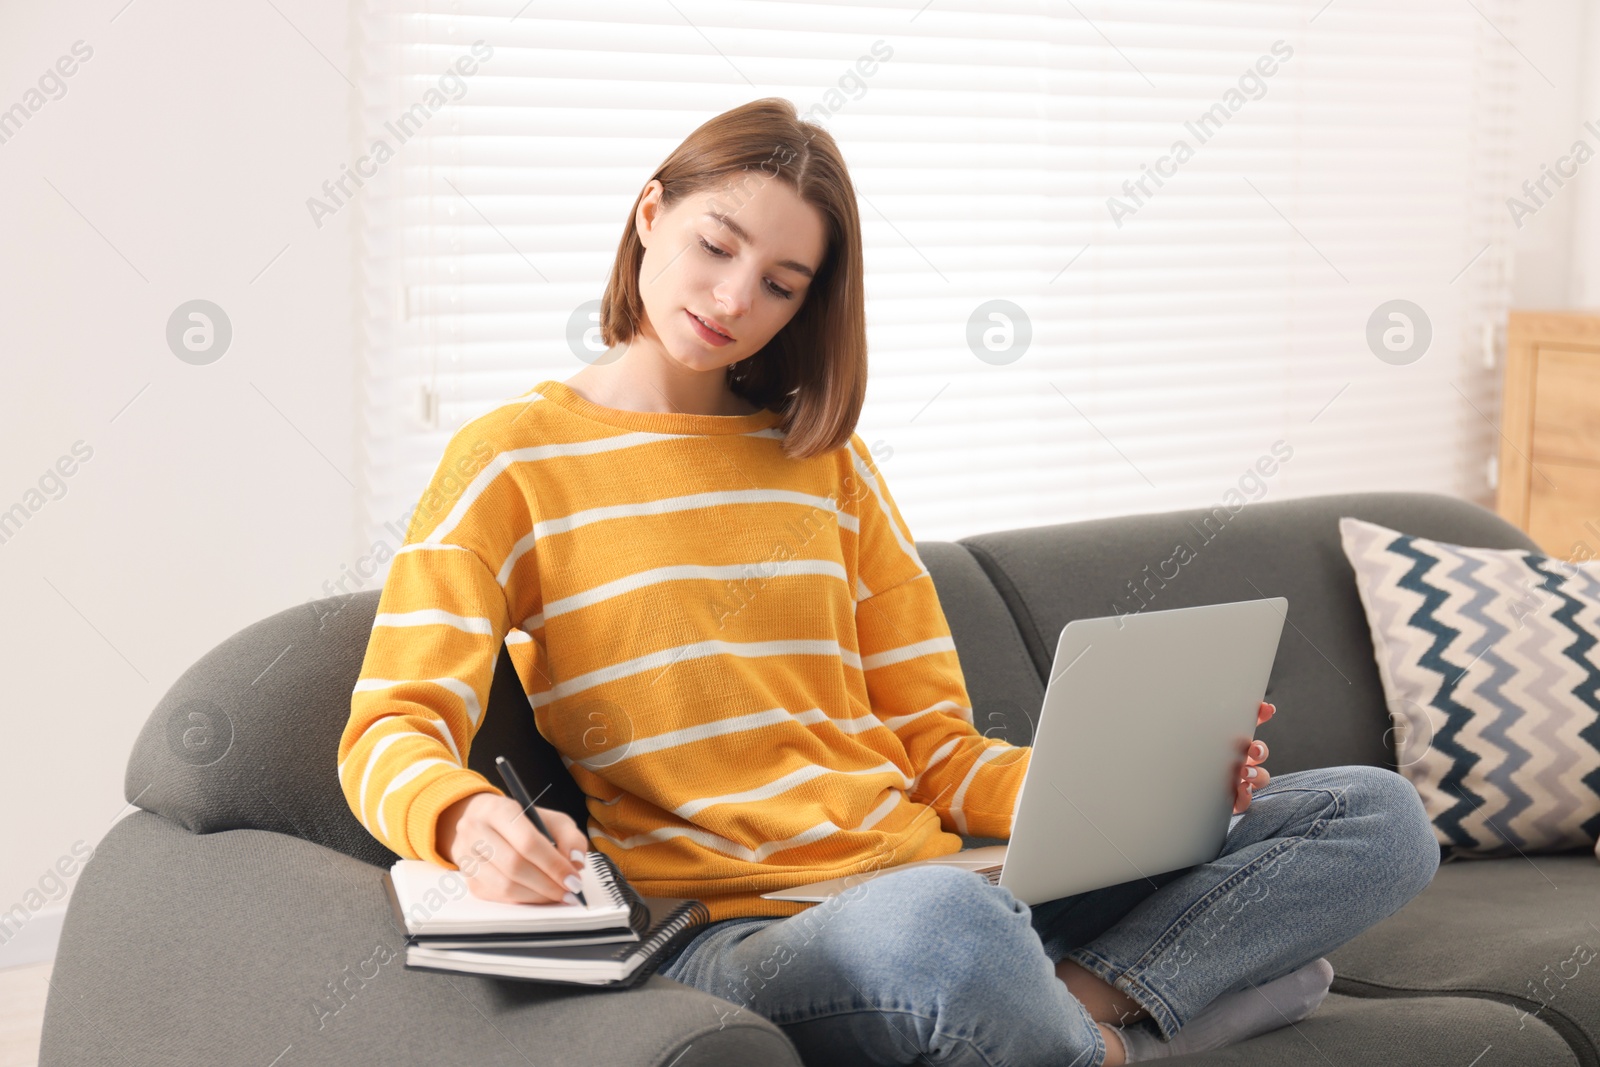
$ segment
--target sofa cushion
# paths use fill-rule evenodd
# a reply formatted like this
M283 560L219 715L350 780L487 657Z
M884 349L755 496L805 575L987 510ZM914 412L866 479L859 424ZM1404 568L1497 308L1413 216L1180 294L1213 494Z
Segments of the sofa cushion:
M1445 855L1505 856L1595 846L1600 824L1600 565L1573 564L1523 549L1473 548L1400 533L1385 526L1348 517L1339 522L1344 549L1354 569L1390 714L1397 728L1398 770L1416 786Z
M1351 1067L1368 1064L1394 1064L1409 1067L1489 1067L1493 1065L1537 1065L1543 1067L1586 1064L1556 1031L1531 1018L1519 1026L1518 1012L1510 1006L1461 996L1375 998L1342 994L1336 975L1334 989L1311 1016L1299 1022L1217 1050L1172 1058L1173 1067Z
M1443 540L1494 547L1538 549L1523 532L1480 505L1450 496L1410 491L1327 495L1247 503L1237 508L1192 509L1094 520L969 536L958 541L978 559L1014 614L1040 680L1046 678L1060 629L1071 619L1279 596L1288 598L1287 620L1265 696L1279 710L1255 735L1269 744L1268 769L1275 773L1347 764L1395 767L1389 719L1362 607L1339 539L1338 518L1350 515Z
M1326 955L1336 971L1334 990L1379 996L1462 995L1497 1001L1516 1010L1516 1018L1499 1032L1508 1039L1541 1021L1563 1035L1587 1067L1600 1064L1600 958L1600 914L1600 869L1587 849L1565 854L1501 859L1455 859L1440 866L1432 883L1404 908ZM1535 1063L1544 1061L1511 1057L1496 1062ZM1501 1041L1491 1036L1499 1054Z

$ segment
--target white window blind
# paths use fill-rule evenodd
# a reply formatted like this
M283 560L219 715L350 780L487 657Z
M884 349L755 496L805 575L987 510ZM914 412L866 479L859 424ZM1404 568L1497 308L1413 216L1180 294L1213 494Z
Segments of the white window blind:
M871 371L860 435L892 448L882 465L916 537L923 540L1093 517L1263 499L1355 490L1418 489L1489 500L1488 462L1497 446L1499 368L1490 364L1509 292L1508 160L1517 0L1271 2L944 0L868 6L825 2L458 2L440 5L374 0L362 11L361 155L384 139L394 158L359 165L362 352L363 544L398 545L404 523L454 428L544 378L566 379L583 367L567 344L573 314L600 297L629 207L656 165L705 118L759 96L787 96L804 114L818 104L852 171L864 227ZM1369 318L1394 299L1420 307L1433 334L1422 357L1380 359L1369 344ZM454 97L427 94L478 39L491 48ZM1293 452L1269 477L1248 472L1280 440ZM1415 315L1378 322L1396 344L1423 325ZM989 338L1031 336L1025 352L988 353ZM875 49L893 53L866 78L852 72ZM978 314L994 300L1021 310L994 318Z

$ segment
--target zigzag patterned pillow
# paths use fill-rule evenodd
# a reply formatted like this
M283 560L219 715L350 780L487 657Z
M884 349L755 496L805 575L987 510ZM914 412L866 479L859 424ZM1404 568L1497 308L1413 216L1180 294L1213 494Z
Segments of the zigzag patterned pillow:
M1398 771L1414 784L1431 819L1445 858L1506 856L1592 846L1600 851L1600 563L1575 564L1527 551L1464 547L1411 536L1368 522L1344 516L1340 521L1341 542L1356 576L1391 717L1396 726Z

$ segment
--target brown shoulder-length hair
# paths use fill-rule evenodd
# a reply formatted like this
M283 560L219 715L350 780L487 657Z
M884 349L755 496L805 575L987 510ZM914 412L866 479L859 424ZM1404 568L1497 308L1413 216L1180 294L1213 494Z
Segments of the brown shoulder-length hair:
M827 252L799 311L760 351L728 368L729 387L735 394L782 415L785 453L792 458L809 458L846 444L855 428L864 399L867 373L862 249L856 198L843 158L833 137L819 125L801 121L789 99L760 98L715 116L691 132L650 177L662 182L664 209L697 192L732 182L723 211L736 211L751 183L774 179L784 181L823 216L827 230ZM642 189L629 214L600 309L601 336L608 347L633 341L645 317L638 280L644 251L635 226Z

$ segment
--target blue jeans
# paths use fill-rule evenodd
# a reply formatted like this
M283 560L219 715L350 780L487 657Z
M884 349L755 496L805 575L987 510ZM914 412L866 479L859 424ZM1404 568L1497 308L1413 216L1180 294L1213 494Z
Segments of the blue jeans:
M1167 1039L1218 996L1280 977L1331 951L1398 910L1430 883L1439 862L1438 844L1415 787L1394 771L1362 764L1284 773L1259 792L1226 839L1222 856L1208 863L1029 906L975 872L948 867L921 867L878 876L793 916L731 918L709 925L665 963L659 973L730 1002L723 1023L748 1009L780 1025L808 1065L832 1064L844 1050L869 1064L955 1064L988 1067L1101 1067L1106 1045L1093 1019L1054 972L1058 960L1071 959L1140 1003Z

